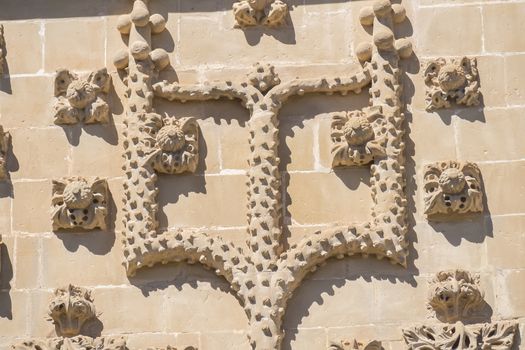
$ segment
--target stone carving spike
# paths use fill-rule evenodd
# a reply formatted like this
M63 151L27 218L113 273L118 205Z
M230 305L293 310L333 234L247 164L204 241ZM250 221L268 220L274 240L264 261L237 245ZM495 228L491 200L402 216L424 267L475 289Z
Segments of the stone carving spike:
M233 4L233 11L236 22L236 26L242 28L251 26L262 25L270 27L276 27L285 24L285 19L288 13L288 6L283 0L239 0Z
M73 337L79 335L85 323L90 320L96 318L96 311L90 291L84 288L70 285L65 287L56 289L49 305L49 317L55 325L58 334L67 337Z
M55 124L72 124L83 123L88 124L109 122L109 106L106 101L112 79L105 68L80 76L66 69L61 69L56 72L54 92L55 90L55 101L53 107Z
M6 45L4 33L4 26L0 24L0 75L4 74L6 63Z
M478 213L483 211L483 194L481 184L481 174L477 165L470 162L445 161L426 165L424 171L424 190L425 214L431 219L441 219L471 213Z
M426 94L427 111L433 111L438 109L451 107L451 103L454 102L458 105L473 106L479 105L481 95L480 90L479 77L476 58L471 58L464 57L460 58L449 59L439 58L428 63L424 71L425 83L427 87Z
M97 178L88 179L80 177L73 177L53 181L52 206L52 222L54 231L61 229L75 229L92 230L96 228L106 230L107 226L107 221L109 193L106 180Z

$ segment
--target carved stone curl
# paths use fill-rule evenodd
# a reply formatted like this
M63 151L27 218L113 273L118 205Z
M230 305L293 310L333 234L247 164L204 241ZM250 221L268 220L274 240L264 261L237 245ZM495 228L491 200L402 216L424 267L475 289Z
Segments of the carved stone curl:
M360 166L369 164L377 157L384 156L386 139L385 135L386 127L386 122L381 112L381 107L375 108L366 108L362 111L355 111L344 113L336 113L332 116L331 133L331 138L333 143L332 152L333 159L332 164L333 167L344 166Z
M71 337L79 335L84 324L88 321L96 318L96 310L91 297L91 292L84 288L70 285L56 290L55 289L54 296L49 305L49 315L57 330L57 334L67 337Z
M465 325L464 321L475 311L479 309L483 302L483 293L480 289L478 275L474 276L465 270L440 271L430 283L428 306L440 321L448 323L447 325L424 325L403 329L403 335L409 349L418 350L508 350L512 348L517 327L517 322L507 321L479 324L473 324Z
M66 229L76 229L91 230L97 228L104 230L106 229L107 204L109 195L106 180L97 178L89 180L81 177L74 177L53 181L52 214L52 218L53 230Z
M109 106L106 101L106 95L109 91L111 79L105 68L100 70L92 72L86 76L80 76L66 69L58 70L55 79L55 94L56 100L54 104L54 120L55 124L71 124L84 123L88 124L99 123L107 123L109 120Z
M279 26L285 23L285 18L288 12L288 7L286 3L281 0L241 0L233 4L233 11L238 27L243 27L259 25L263 25L271 27Z
M380 341L374 341L360 342L355 339L351 340L343 340L339 342L333 342L329 345L328 350L381 350L383 349L382 345Z
M426 98L427 105L426 109L430 111L442 108L449 108L451 105L451 101L455 101L458 105L474 106L479 104L480 91L479 90L479 76L477 68L477 62L475 58L462 57L458 59L448 59L440 58L431 62L426 66L424 74L427 87Z
M184 117L179 119L171 118L164 118L158 131L154 133L157 150L153 154L153 166L156 171L160 173L173 174L178 174L186 172L195 172L199 159L199 150L198 146L199 140L199 127L195 118L189 117Z
M445 161L426 165L424 171L424 190L425 214L431 218L435 217L440 218L444 216L481 212L483 211L483 195L481 187L481 176L479 168L476 164L469 162Z
M7 163L7 154L10 143L10 135L8 132L4 132L4 130L2 126L0 126L0 181L6 180L8 178Z

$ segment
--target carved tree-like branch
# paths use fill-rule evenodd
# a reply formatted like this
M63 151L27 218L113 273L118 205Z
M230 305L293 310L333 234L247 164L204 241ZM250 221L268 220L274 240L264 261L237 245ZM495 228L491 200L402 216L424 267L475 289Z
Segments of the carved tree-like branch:
M404 117L401 110L398 60L400 56L407 57L411 48L404 38L402 47L394 42L393 23L404 20L399 12L402 7L383 0L375 4L370 22L362 20L363 24L374 26L371 49L364 66L343 76L293 80L282 83L271 65L258 64L243 82L217 82L193 85L155 81L158 72L169 64L166 53L161 49L151 50L151 34L164 30L164 20L149 14L146 0L135 0L132 12L120 18L118 27L122 34L129 35L129 50L118 54L115 60L116 68L128 70L124 80L127 85L128 108L126 112L125 153L125 231L123 235L127 272L132 276L140 267L173 261L199 262L225 277L241 301L250 322L249 338L253 349L280 349L283 333L281 327L287 301L306 275L329 258L355 254L374 255L404 266L407 254L404 181ZM279 143L279 110L289 97L309 93L358 93L370 86L370 107L385 126L384 151L375 155L371 167L373 207L371 222L324 230L309 236L288 252L283 252L282 235L282 209L278 151ZM208 237L205 233L183 230L162 232L158 230L156 171L163 170L155 166L159 150L159 115L154 112L152 102L153 96L171 101L202 101L221 98L238 99L251 112L248 124L250 151L248 177L248 253L220 239ZM162 144L173 147L183 141L182 132L174 130L162 137Z

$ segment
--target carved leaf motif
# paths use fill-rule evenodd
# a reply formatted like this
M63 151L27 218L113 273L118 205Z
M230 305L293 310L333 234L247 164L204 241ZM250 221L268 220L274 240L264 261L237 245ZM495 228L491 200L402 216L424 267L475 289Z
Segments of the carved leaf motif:
M512 322L497 322L499 323L486 324L482 327L481 332L481 337L482 341L481 350L510 350L513 345L516 331L517 327L517 324Z

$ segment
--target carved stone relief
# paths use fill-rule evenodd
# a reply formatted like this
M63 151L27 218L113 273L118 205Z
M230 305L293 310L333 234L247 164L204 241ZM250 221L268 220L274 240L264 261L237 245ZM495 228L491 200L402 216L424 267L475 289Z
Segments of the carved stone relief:
M329 345L328 350L382 350L383 348L381 342L377 341L373 341L361 342L355 339L351 340L343 340L339 342L333 342Z
M96 318L96 310L91 297L91 292L84 288L70 285L56 290L55 289L54 295L49 304L49 317L55 325L58 334L67 337L73 337L79 335L84 324L88 321Z
M336 113L332 116L331 133L331 138L333 143L332 152L333 160L332 167L345 166L360 166L370 164L375 158L384 157L386 154L386 144L387 138L385 134L387 130L387 123L383 116L380 108L366 108L362 111L355 111L343 113Z
M112 79L105 68L92 72L87 75L80 76L66 69L58 70L56 74L54 91L56 99L53 107L55 124L72 124L83 123L87 124L100 123L108 123L110 113L108 104L106 101Z
M0 24L0 75L4 73L5 69L6 62L5 60L6 56L6 52L5 48L6 44L4 34L4 26Z
M157 130L153 129L151 130L154 136L157 150L153 153L154 157L153 164L154 169L160 173L171 174L177 174L185 172L195 172L199 159L199 127L195 118L187 117L178 119L172 118L165 118L156 125L160 126ZM151 115L153 119L157 115Z
M52 196L52 218L53 230L66 229L76 229L91 230L98 228L104 230L107 228L106 219L108 212L108 204L109 194L106 180L97 178L89 179L81 177L73 177L53 181Z
M3 126L0 126L0 181L3 181L8 179L7 163L7 154L10 144L10 135L9 133L4 131Z
M199 262L225 278L240 299L250 322L249 337L252 348L280 350L283 333L281 327L288 299L307 274L332 257L342 258L346 255L373 255L404 266L407 253L406 195L404 189L404 117L400 100L401 89L398 51L394 45L386 45L377 38L386 35L394 44L393 21L399 22L399 5L393 5L388 1L377 1L372 14L374 44L371 52L370 61L343 76L297 79L281 82L271 65L257 64L243 81L210 82L202 85L188 85L155 80L160 67L150 53L151 35L148 27L150 15L145 0L135 0L132 12L119 22L119 31L129 36L129 50L118 54L114 62L121 71L127 90L128 106L125 117L124 168L126 173L123 234L125 265L130 277L141 267L174 261ZM313 232L286 252L282 243L281 192L278 151L279 143L279 110L290 96L312 93L359 93L369 86L371 108L362 112L375 123L384 123L385 130L374 131L374 137L384 148L384 152L375 154L370 168L373 205L370 221L360 224L344 224ZM157 176L158 132L160 116L153 110L153 96L171 101L202 101L222 98L237 99L250 111L249 130L250 157L248 175L248 252L218 237L210 237L204 231L183 229L163 231L158 230ZM177 140L182 140L182 133L174 130L171 135L178 135ZM168 146L179 144L169 137ZM136 47L146 48L138 55ZM376 152L371 144L368 149Z
M288 13L288 6L283 0L241 0L233 3L233 11L235 18L237 27L245 27L259 25L263 25L271 27L276 27L285 23L285 19Z
M464 270L441 271L430 283L428 306L439 320L449 324L443 325L424 325L403 329L403 336L410 349L417 350L435 349L440 350L484 350L489 349L508 350L512 348L517 327L517 323L513 321L505 321L480 324L466 324L467 318L480 308L483 302L483 293L480 289L478 275L473 275Z
M443 108L450 108L452 101L459 105L474 106L480 104L479 77L477 67L477 60L474 58L461 57L463 58L449 59L440 58L429 63L426 67L424 72L427 89L426 94L427 110L430 111Z
M483 194L481 184L481 174L477 165L470 162L445 161L426 165L424 171L424 193L425 213L430 219L435 218L441 218L470 213L477 213L483 211Z

